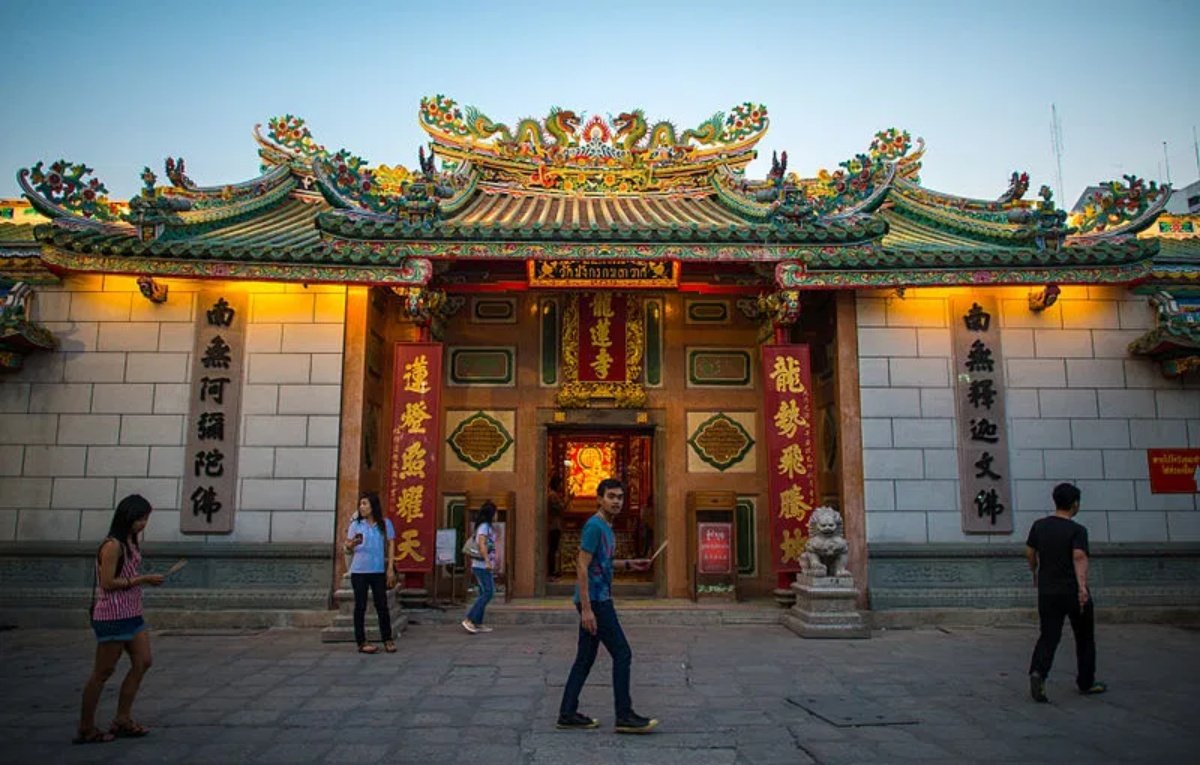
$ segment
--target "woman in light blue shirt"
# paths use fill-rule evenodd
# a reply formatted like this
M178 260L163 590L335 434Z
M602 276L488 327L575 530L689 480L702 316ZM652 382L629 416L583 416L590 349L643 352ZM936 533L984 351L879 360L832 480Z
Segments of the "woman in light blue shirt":
M373 492L364 492L360 496L356 515L349 525L346 536L346 552L353 555L350 566L351 582L355 599L353 618L355 637L360 653L377 654L377 646L367 643L364 626L368 587L372 593L385 650L391 654L396 651L386 593L395 586L394 555L394 530L391 521L384 519L378 495Z
M478 583L479 591L477 599L468 611L461 624L464 629L472 634L491 632L492 628L483 625L485 608L494 595L495 589L493 572L496 564L495 532L493 527L496 511L496 505L488 499L481 506L475 531L477 546L483 557L472 561L472 571Z

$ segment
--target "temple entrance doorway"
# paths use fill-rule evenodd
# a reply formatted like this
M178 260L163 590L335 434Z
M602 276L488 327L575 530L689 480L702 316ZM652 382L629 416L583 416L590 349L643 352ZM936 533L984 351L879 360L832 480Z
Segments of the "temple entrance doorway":
M570 595L576 580L576 560L582 528L597 510L597 485L606 478L615 477L625 484L626 505L613 524L616 541L616 559L649 556L653 550L656 523L654 490L655 484L652 428L548 428L545 461L545 528L543 571L547 596ZM614 588L622 597L651 596L655 594L654 576L652 572L618 572L614 573Z

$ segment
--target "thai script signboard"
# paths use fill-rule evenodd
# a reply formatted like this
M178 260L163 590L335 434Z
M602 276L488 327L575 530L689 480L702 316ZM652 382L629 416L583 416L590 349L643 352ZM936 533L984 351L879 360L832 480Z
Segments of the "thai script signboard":
M527 267L530 287L561 288L674 288L678 286L679 262L651 261L590 260L558 260L538 261L530 260Z
M702 522L697 524L697 538L698 542L697 559L697 570L699 574L729 575L733 573L733 525L729 523Z
M810 355L808 345L765 345L762 349L765 400L764 415L769 476L769 507L772 520L772 564L777 573L800 571L800 554L804 549L807 522L816 500L816 468Z
M248 318L246 293L204 289L198 296L198 310L189 389L189 404L180 525L181 532L187 534L220 534L233 532L237 493L238 438L245 328Z
M436 557L436 541L437 461L440 443L440 386L442 367L442 345L438 343L397 343L395 347L393 381L393 410L388 478L388 498L387 513L396 528L394 561L397 572L432 571Z
M1009 446L1006 432L1004 371L997 300L990 296L976 296L952 300L953 386L956 404L962 529L965 533L1012 533L1013 527L1009 466Z
M1157 494L1166 493L1200 493L1200 449L1147 449L1151 493Z

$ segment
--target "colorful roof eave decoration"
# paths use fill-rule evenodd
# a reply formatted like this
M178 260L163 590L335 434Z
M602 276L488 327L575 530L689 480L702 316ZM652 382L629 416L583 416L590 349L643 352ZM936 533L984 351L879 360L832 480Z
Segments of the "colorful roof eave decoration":
M28 320L27 311L27 300L32 291L28 283L0 277L0 371L21 369L26 356L34 352L51 351L58 347L58 341L49 330Z
M1142 279L1158 245L1129 236L1153 222L1170 190L1132 178L1105 185L1084 221L1087 237L1072 237L1045 189L1041 204L1021 200L1029 179L1015 172L1008 191L997 200L971 200L921 188L917 179L924 143L912 154L909 134L893 129L877 133L870 150L811 180L786 173L787 156L775 157L766 181L745 181L740 172L767 126L766 108L743 103L724 122L715 115L696 129L677 133L669 123L639 124L640 111L573 125L564 110L552 110L546 121L523 120L514 131L470 110L431 130L425 99L421 118L444 162L440 172L422 152L419 172L384 165L374 168L344 150L332 155L312 138L302 120L289 115L271 120L269 136L254 128L264 162L263 176L239 184L200 188L185 175L183 159L166 161L171 187L156 187L154 173L143 170L144 192L126 207L110 201L88 167L61 162L22 171L19 181L32 203L54 221L35 230L49 264L62 268L158 273L200 271L217 277L257 269L287 279L287 269L326 269L338 279L349 270L411 269L414 260L612 258L688 261L777 261L803 264L805 285L839 271L861 280L878 271L885 282L948 283L950 272L982 273L987 284L1004 274L1011 283L1025 283L1016 270L1046 271L1064 282L1106 275L1101 281ZM560 173L557 184L583 178L600 190L551 188L548 173ZM889 221L918 220L903 237L889 237ZM128 221L161 223L161 231L151 237ZM312 203L317 189L334 209ZM531 169L531 177L514 179L511 173Z
M1200 372L1200 310L1181 308L1173 295L1164 291L1151 296L1151 303L1157 311L1157 326L1131 343L1128 350L1133 354L1145 356L1158 361L1165 377L1174 377Z
M49 268L59 272L93 272L136 275L144 274L182 278L201 278L343 284L422 286L428 284L433 276L433 266L430 261L417 258L400 260L394 263L377 263L337 264L325 262L295 263L265 262L258 260L215 257L208 259L168 259L153 255L127 256L90 254L47 246L42 250L42 258Z

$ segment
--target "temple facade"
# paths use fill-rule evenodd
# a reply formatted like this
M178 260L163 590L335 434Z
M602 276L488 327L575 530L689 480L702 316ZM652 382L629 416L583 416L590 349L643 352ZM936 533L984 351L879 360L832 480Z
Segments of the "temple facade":
M901 608L1004 608L1032 603L1021 550L1029 524L1052 509L1049 490L1061 480L1079 484L1096 562L1096 588L1110 605L1193 606L1200 591L1200 216L1163 214L1171 189L1131 177L1099 185L1084 208L1070 215L1017 171L994 201L964 198L922 186L925 143L896 128L878 132L863 153L808 178L793 173L783 152L761 180L745 174L770 123L765 106L745 102L686 131L634 109L607 119L562 109L508 126L440 95L421 100L419 121L430 137L414 168L380 165L319 145L302 119L287 115L254 130L263 173L232 185L198 186L179 157L165 160L165 183L147 166L140 195L117 203L85 165L60 160L18 172L25 199L0 202L0 272L5 295L0 340L0 611L67 611L86 600L91 556L121 496L138 491L157 508L147 536L153 556L192 562L153 601L163 611L323 612L344 569L338 544L361 491L378 491L398 532L396 562L415 600L449 587L463 533L484 498L501 507L506 597L565 596L571 585L579 529L595 508L595 484L611 475L626 482L628 504L616 524L619 557L657 556L652 573L618 580L619 596L779 598L798 568L813 509L826 504L842 512L861 606L882 614Z

